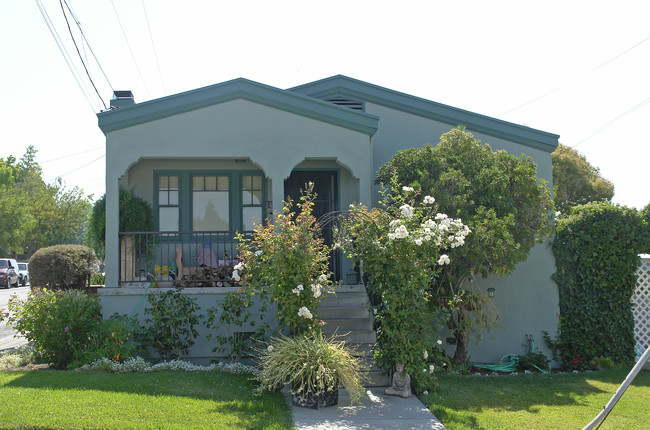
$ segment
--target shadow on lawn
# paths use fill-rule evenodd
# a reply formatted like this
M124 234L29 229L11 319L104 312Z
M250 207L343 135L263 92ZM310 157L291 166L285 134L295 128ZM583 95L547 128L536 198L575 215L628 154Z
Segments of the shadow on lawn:
M143 395L181 397L212 401L206 408L211 413L236 414L252 428L263 428L270 423L282 423L284 419L283 414L288 416L288 407L283 397L277 393L265 393L260 396L253 395L254 385L249 375L240 375L218 372L162 372L115 374L109 373L44 370L26 372L0 386L0 390L4 387L58 390L100 391Z

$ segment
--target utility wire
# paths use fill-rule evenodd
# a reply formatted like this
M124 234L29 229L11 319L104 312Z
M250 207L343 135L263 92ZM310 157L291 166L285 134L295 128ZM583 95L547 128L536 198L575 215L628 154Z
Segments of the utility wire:
M639 109L650 102L650 97L643 101L612 120L607 123L601 127L585 138L579 141L579 142L572 146L572 148L575 148L589 139L600 133L613 124L617 121Z
M80 32L85 43L88 47L94 58L94 59L112 91L115 91L112 85L98 59L91 45L84 32L80 22L76 16L73 10L66 0L64 2L76 24Z
M88 96L87 90L82 83L79 76L79 73L71 62L71 59L56 30L48 14L40 0L35 0L38 8L46 23L51 34L54 39L56 44L76 82L87 101L94 115L96 111L95 107Z
M123 26L113 0L111 0L111 3L120 27L128 48L135 66L142 82L146 91L150 96L150 92L143 77L137 62L134 55L133 51L127 37Z
M593 69L582 75L559 86L527 102L513 108L503 113L502 115L508 114L537 101L574 83L575 82L585 78L585 77L617 59L635 48L650 40L650 37L647 37L631 47L609 59L603 63Z
M104 149L104 145L84 151L72 154L66 155L56 158L44 161L42 161L38 164L42 164L67 158L73 157L100 149Z
M161 71L158 57L154 42L146 8L144 0L142 0L142 4L146 20L152 46L160 79L163 90L163 94L166 95L167 92L165 86Z
M108 109L102 98L90 74L82 56L80 52L77 44L71 29L67 15L64 8L62 0L59 0L60 6L65 19L66 24L77 53L86 73L87 76L94 90L105 109Z
M48 183L56 180L75 172L99 160L104 157L105 157L105 154L102 154L102 155L93 160L74 169L68 172L61 175L59 175L53 179L51 179L47 181Z

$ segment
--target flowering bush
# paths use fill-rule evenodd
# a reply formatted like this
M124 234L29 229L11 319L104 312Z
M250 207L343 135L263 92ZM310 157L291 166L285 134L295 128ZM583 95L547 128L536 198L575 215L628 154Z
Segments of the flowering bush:
M233 277L240 282L246 292L260 295L277 306L277 315L281 328L288 328L290 333L295 335L321 327L321 322L314 314L322 298L330 289L331 283L328 265L329 249L319 235L320 229L312 213L314 196L313 184L309 184L301 197L297 213L292 212L292 200L285 202L283 213L275 213L275 222L264 225L256 225L251 239L238 235L241 244L239 249L241 262L234 268Z
M177 360L165 361L152 365L140 357L132 357L122 362L116 362L107 358L100 359L76 369L80 371L100 371L110 373L140 373L164 371L179 371L198 372L221 371L229 373L242 374L254 374L258 372L256 368L239 363L216 363L206 366L197 365L183 360Z
M350 215L343 220L340 241L346 253L360 263L369 280L369 290L381 300L374 310L378 324L378 349L375 357L378 365L386 370L390 369L398 362L403 364L420 389L432 386L435 381L433 369L427 362L430 352L435 356L440 346L426 335L441 324L436 314L429 312L428 302L430 298L429 287L442 267L448 265L451 260L444 250L462 246L471 230L458 219L453 219L444 214L435 213L435 199L428 195L422 198L417 191L410 187L399 188L394 183L389 205L382 209L369 209L363 205L351 206Z

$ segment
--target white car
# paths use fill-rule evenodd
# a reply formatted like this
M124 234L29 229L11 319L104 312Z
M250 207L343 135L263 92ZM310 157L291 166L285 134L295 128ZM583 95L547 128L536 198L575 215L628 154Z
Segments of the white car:
M29 269L28 264L30 263L23 262L25 263L18 262L18 271L19 281L20 285L25 286L29 283Z

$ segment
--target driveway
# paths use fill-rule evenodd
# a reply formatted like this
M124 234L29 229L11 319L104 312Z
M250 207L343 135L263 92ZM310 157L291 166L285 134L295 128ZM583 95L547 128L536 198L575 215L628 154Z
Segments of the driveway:
M0 351L10 348L16 347L28 343L24 337L14 338L15 330L10 326L6 325L6 322L0 322ZM6 311L9 299L11 296L16 295L21 299L26 299L30 288L30 286L6 289L0 289L0 310Z

